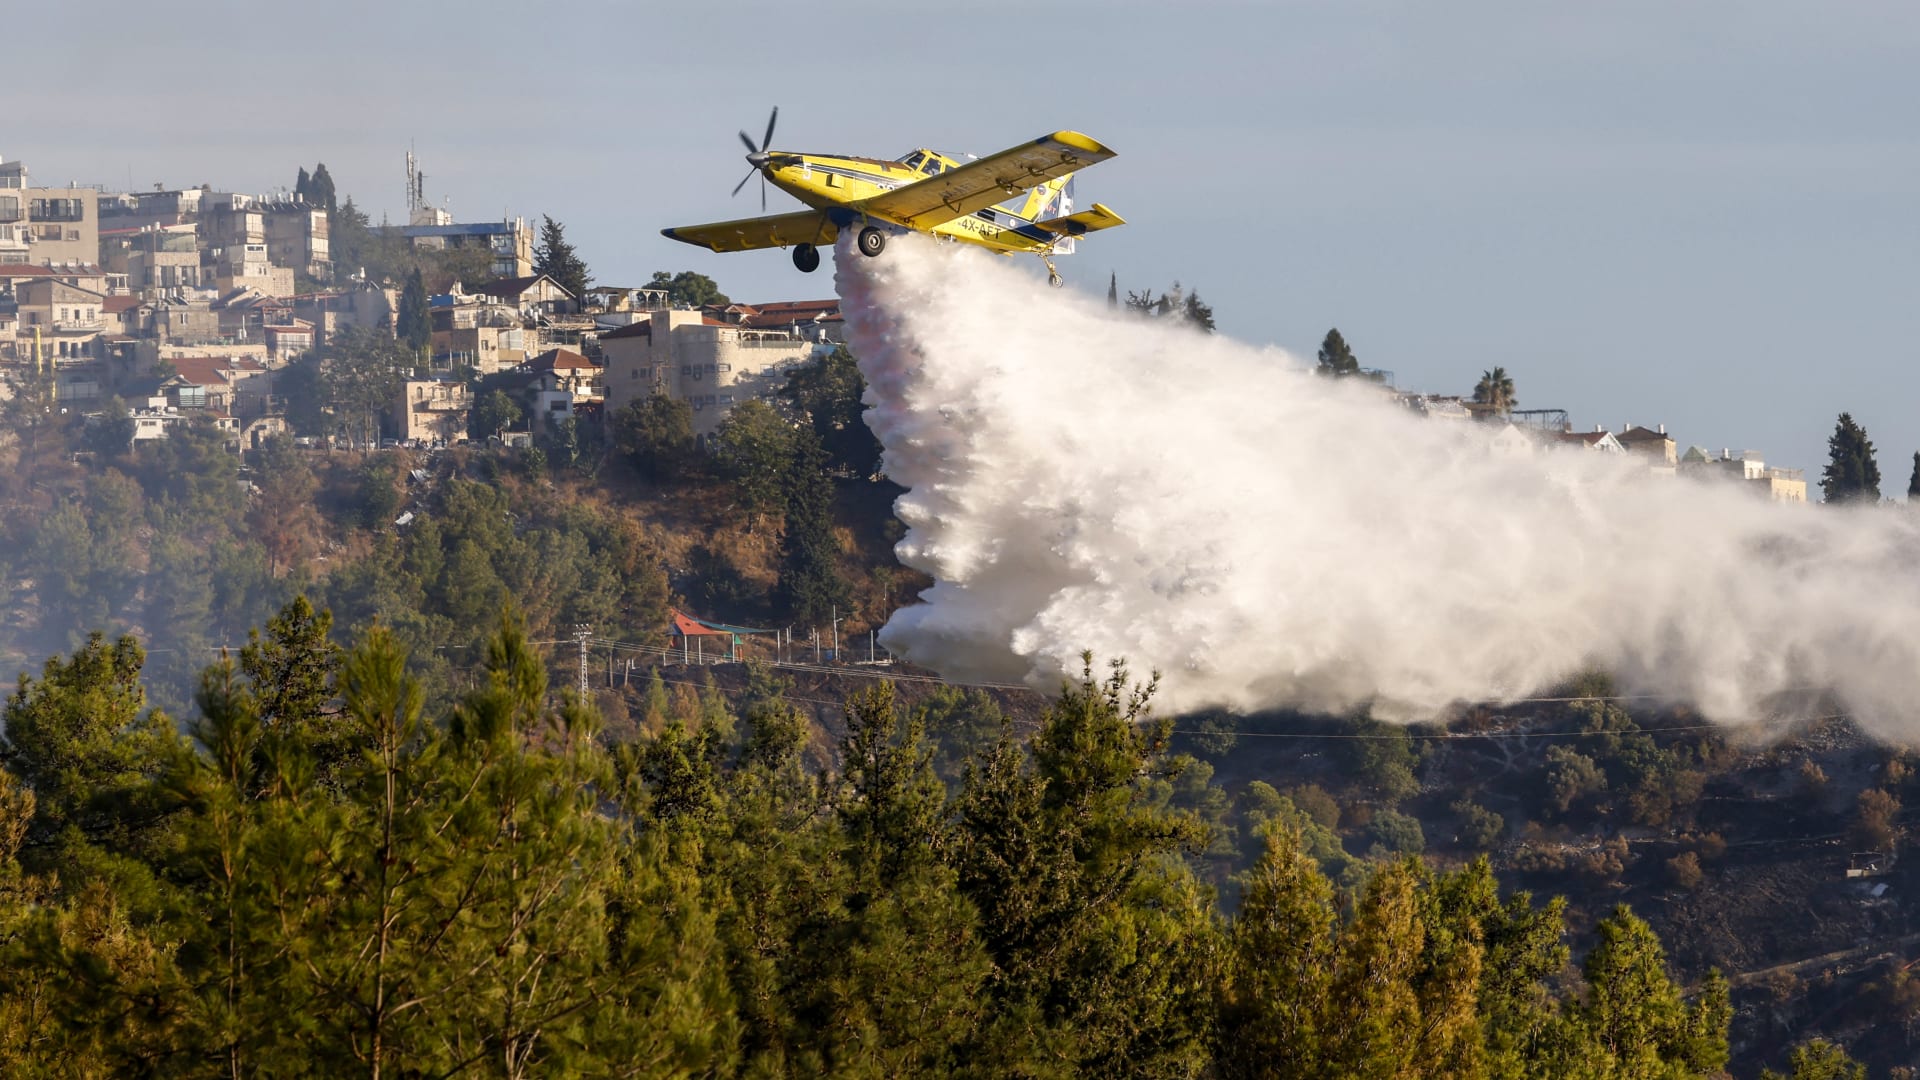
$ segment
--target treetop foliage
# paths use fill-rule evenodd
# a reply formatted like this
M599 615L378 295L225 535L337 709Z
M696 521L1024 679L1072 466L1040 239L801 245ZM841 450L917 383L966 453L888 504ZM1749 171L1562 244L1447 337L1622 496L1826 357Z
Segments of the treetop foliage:
M1169 319L1209 334L1215 332L1213 309L1202 301L1197 290L1187 293L1177 280L1168 291L1156 297L1151 289L1140 292L1129 291L1126 301L1127 309L1136 314L1148 317ZM1114 299L1117 282L1110 281L1109 300Z
M1511 412L1519 403L1512 378L1504 367L1496 367L1484 373L1471 394L1473 402L1492 406L1495 413L1503 416Z
M327 210L331 216L338 208L337 195L334 182L324 163L320 163L310 175L304 166L299 168L293 192L294 197L310 206Z
M770 671L755 669L732 707L713 687L653 688L642 739L608 749L593 705L550 687L521 618L498 615L475 680L445 708L429 707L399 634L378 623L345 648L331 642L329 613L301 599L287 606L240 655L206 668L185 736L143 705L138 644L97 640L21 684L6 706L0 782L0 1057L30 1073L653 1075L1361 1077L1714 1076L1726 1064L1727 984L1711 975L1690 1001L1670 978L1653 932L1623 908L1606 920L1572 981L1560 903L1501 894L1485 861L1439 873L1412 857L1384 860L1347 887L1329 881L1293 819L1269 818L1263 855L1240 883L1238 911L1223 914L1194 869L1213 829L1196 810L1164 798L1197 764L1168 752L1169 724L1152 716L1153 683L1086 662L1025 736L953 695L908 709L884 680L851 700L829 765L806 763L807 722ZM958 775L939 775L952 737L966 741Z
M1317 373L1325 376L1346 377L1360 374L1361 370L1358 359L1336 327L1328 331L1318 352Z
M1862 503L1878 503L1880 475L1875 458L1874 447L1865 430L1855 422L1849 413L1843 412L1838 418L1835 430L1828 440L1830 459L1822 474L1821 487L1824 502L1833 504Z
M540 236L534 248L534 273L547 275L564 288L577 299L582 298L592 279L587 265L578 255L574 246L566 240L563 225L549 216L543 215Z
M655 271L647 287L667 290L670 303L682 307L723 306L730 302L728 296L720 291L713 279L688 269L677 274L666 271Z

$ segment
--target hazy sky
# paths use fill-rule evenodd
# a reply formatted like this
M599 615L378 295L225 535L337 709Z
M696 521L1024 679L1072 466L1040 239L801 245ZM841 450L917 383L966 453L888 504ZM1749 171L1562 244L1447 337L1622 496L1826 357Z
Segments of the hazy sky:
M1120 152L1078 183L1080 202L1105 201L1129 220L1060 264L1073 287L1104 291L1111 270L1126 288L1196 285L1226 334L1311 355L1328 327L1339 326L1365 364L1394 370L1402 387L1466 393L1484 368L1508 367L1524 407L1565 407L1579 426L1664 423L1685 444L1754 449L1817 480L1836 413L1850 409L1878 444L1886 494L1903 494L1919 438L1916 306L1920 8L1898 3L1372 3L730 4L128 3L106 0L80 18L54 4L9 11L11 41L78 44L11 51L15 105L0 132L0 155L25 159L39 181L263 191L291 185L298 166L325 160L339 187L374 215L404 219L403 153L414 145L433 201L447 199L458 220L553 214L603 283L642 283L655 269L698 269L746 301L830 295L830 273L801 277L781 252L718 256L660 238L659 228L757 213L755 186L727 198L746 169L734 130L762 131L771 105L782 107L775 148L894 157L918 145L977 155L1065 126L1091 133ZM771 210L798 205L775 191Z

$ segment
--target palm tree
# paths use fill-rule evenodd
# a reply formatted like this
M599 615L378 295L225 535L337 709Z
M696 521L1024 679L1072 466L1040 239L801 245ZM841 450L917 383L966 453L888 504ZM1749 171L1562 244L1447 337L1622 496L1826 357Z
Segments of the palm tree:
M1474 389L1472 399L1476 403L1490 405L1494 413L1503 416L1509 413L1518 403L1513 380L1503 367L1496 367L1490 371L1485 372Z

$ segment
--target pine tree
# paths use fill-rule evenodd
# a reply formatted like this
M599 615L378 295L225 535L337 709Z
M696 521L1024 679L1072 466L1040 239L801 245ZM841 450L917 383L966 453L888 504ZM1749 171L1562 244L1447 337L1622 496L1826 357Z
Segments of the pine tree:
M1187 324L1206 333L1214 333L1216 329L1212 307L1202 302L1197 290L1187 295L1184 307L1184 319Z
M1875 459L1875 450L1864 429L1857 424L1849 414L1843 412L1838 419L1834 433L1829 440L1830 461L1823 471L1821 486L1824 501L1831 504L1864 503L1878 503L1880 475Z
M50 857L53 838L69 828L89 842L122 847L129 841L128 822L119 811L157 767L171 736L171 722L156 711L143 716L147 701L140 677L146 654L133 637L127 635L110 644L97 630L69 659L49 658L38 680L23 675L0 713L0 764L31 787L38 807L28 834L28 849L38 858Z
M1867 1080L1868 1073L1865 1067L1848 1056L1843 1048L1823 1038L1816 1038L1793 1048L1789 1055L1790 1074L1783 1075L1770 1069L1762 1070L1761 1080Z
M1689 1008L1666 971L1664 951L1650 927L1622 905L1595 926L1598 941L1583 963L1589 995L1577 1014L1591 1039L1625 1074L1650 1075L1661 1063L1683 1063L1694 1073L1710 1073L1723 1067L1727 1057L1726 1034L1731 1015L1725 981L1715 969L1704 982L1697 1002Z
M1328 331L1318 352L1318 373L1325 376L1346 377L1359 374L1361 369L1356 357L1336 327Z
M826 471L826 454L809 428L802 428L793 434L791 461L787 474L786 524L781 543L781 560L776 589L777 603L801 626L823 627L835 607L846 607L850 593L838 570L839 546L833 530L833 481Z
M1334 888L1303 849L1301 832L1276 824L1268 829L1266 853L1248 874L1241 908L1233 923L1220 995L1215 1054L1221 1076L1233 1078L1306 1078L1324 1074L1320 1056L1322 1027L1328 1020L1336 913Z
M866 407L863 401L866 383L852 354L842 345L820 360L796 369L779 395L806 415L829 458L829 467L860 479L871 479L879 470L882 446L864 419Z
M323 779L345 764L353 752L334 701L334 684L342 658L341 648L331 640L332 611L315 609L304 594L298 594L268 622L264 632L252 629L239 654L239 667L246 677L263 734L264 765L270 776L279 766L275 754L296 751L311 758Z
M428 295L420 269L416 267L408 277L401 296L396 316L395 328L397 337L419 358L432 342L432 322Z
M961 887L981 910L981 936L1000 973L990 1029L983 1035L978 1065L989 1075L1034 1075L1024 1058L1041 1050L1078 1075L1194 1075L1202 1071L1213 1002L1205 971L1219 942L1189 869L1176 856L1205 846L1205 828L1190 815L1154 805L1141 779L1166 775L1165 745L1170 724L1150 717L1151 684L1139 687L1118 664L1104 681L1094 677L1090 655L1078 679L1064 688L1025 748L1007 735L971 769L958 804L957 866ZM1128 941L1136 959L1116 965L1107 950L1116 942Z
M546 275L568 291L576 301L582 298L591 280L588 266L579 258L573 245L566 240L563 225L544 214L540 237L534 249L534 273Z

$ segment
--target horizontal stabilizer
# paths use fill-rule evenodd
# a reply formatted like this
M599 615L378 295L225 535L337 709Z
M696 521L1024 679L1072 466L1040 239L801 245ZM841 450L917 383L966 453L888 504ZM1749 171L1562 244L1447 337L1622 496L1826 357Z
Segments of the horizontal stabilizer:
M1067 216L1034 223L1033 228L1064 237L1074 237L1125 224L1124 219L1103 204L1095 203L1091 209Z

